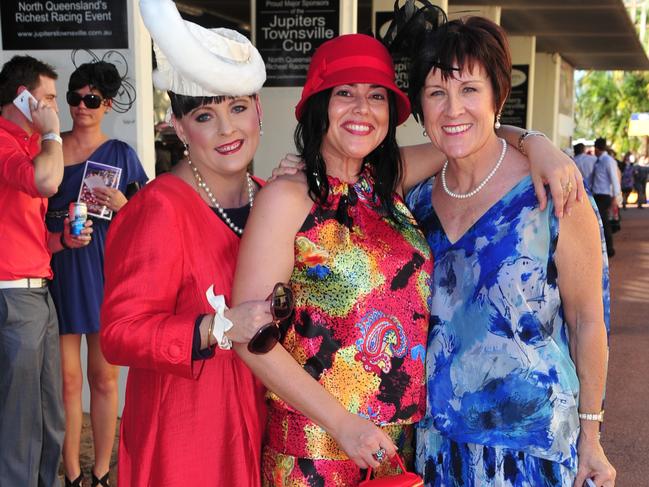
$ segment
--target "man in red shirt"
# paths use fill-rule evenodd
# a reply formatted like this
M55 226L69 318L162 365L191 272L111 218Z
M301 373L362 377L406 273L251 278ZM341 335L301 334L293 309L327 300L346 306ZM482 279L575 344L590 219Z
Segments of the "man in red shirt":
M88 244L89 236L79 239L69 236L69 227L63 234L49 235L44 220L49 197L56 193L63 176L63 156L57 111L55 82L57 75L52 67L29 56L16 56L4 65L0 73L0 249L0 411L0 485L34 487L59 485L57 475L65 424L63 415L58 330L55 312L46 281L52 277L50 265L51 252L60 251L63 246L78 247ZM12 102L26 88L38 102L30 102L31 121Z

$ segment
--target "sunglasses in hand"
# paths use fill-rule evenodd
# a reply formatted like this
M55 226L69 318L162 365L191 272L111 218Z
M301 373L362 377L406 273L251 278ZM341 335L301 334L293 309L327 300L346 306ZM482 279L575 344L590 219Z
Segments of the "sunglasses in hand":
M103 102L103 98L101 96L94 94L87 94L82 96L77 92L73 91L69 91L66 95L66 100L68 104L73 107L78 107L82 100L86 108L91 109L96 109L100 107Z
M272 322L264 325L260 328L249 342L247 347L250 352L256 354L264 354L270 351L281 339L281 334L280 325L292 316L294 305L294 298L291 288L286 284L280 282L275 285L273 291L269 297L271 314L273 318Z

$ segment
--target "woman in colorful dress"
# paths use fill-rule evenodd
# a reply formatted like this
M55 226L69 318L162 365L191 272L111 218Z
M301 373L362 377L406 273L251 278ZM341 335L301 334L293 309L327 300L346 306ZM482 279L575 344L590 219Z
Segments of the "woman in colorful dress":
M361 479L361 468L379 467L382 457L394 455L396 444L401 454L411 461L414 426L423 412L423 357L428 321L429 278L433 265L427 245L396 190L401 170L395 136L396 126L409 116L409 103L394 83L394 71L388 51L373 37L357 34L341 36L323 44L314 54L297 111L296 142L305 155L307 173L278 178L261 191L243 237L233 292L234 303L266 297L276 282L287 282L293 290L295 302L294 320L282 329L282 344L263 354L252 354L245 345L235 345L238 352L273 393L269 394L269 411L262 467L263 485L356 485ZM396 469L385 461L375 473L380 477Z
M414 60L410 80L410 96L414 113L422 120L434 146L448 156L440 175L417 186L408 196L408 203L425 233L436 260L432 282L431 321L427 353L427 409L417 433L417 465L428 486L582 486L588 477L597 486L613 487L616 476L599 443L599 430L606 372L609 304L606 254L592 200L577 202L570 217L559 220L552 212L552 204L542 212L535 197L528 159L498 138L493 128L511 86L511 60L504 31L491 21L476 17L451 22L430 33ZM569 193L574 189L570 179L563 190Z
M229 29L209 30L182 20L172 1L142 0L140 4L144 21L154 40L157 64L154 78L157 88L167 90L171 99L172 122L178 136L186 145L186 159L142 189L115 218L106 243L106 294L102 312L101 345L109 362L129 367L125 404L121 424L118 472L119 487L259 486L264 412L263 387L231 349L231 341L247 343L259 327L271 320L268 301L259 300L227 309L241 233L260 184L246 172L259 143L262 115L256 94L266 78L262 57L245 37ZM195 75L199 65L204 76Z
M99 312L103 297L104 275L103 267L105 239L111 220L93 217L93 238L88 246L75 249L66 249L53 255L51 264L55 275L50 288L57 311L59 324L66 430L63 448L63 458L66 486L80 486L83 479L79 461L82 420L82 392L83 378L81 365L80 348L82 335L86 335L90 411L95 457L95 464L91 473L93 485L108 485L109 464L115 436L118 404L118 369L106 362L99 345ZM63 133L64 177L58 191L50 200L46 221L50 232L62 232L69 204L78 198L87 161L102 163L120 169L121 177L117 188L97 187L94 193L95 200L114 213L119 212L126 203L127 188L145 185L147 177L135 151L126 143L116 139L110 139L101 126L103 119L112 108L113 100L123 82L115 65L101 61L80 65L69 78L67 98L73 123L72 131Z

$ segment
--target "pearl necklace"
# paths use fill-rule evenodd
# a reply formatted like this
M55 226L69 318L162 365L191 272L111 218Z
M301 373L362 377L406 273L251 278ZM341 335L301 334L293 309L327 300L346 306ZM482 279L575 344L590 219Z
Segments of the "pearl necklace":
M449 161L447 159L441 171L441 179L443 188L446 194L457 199L467 199L477 194L495 174L503 161L507 150L507 144L504 139L500 139L502 143L502 150L499 159L491 171L479 185L474 189L466 193L455 193L448 188L446 178L446 173Z
M233 231L239 235L242 235L243 229L234 224L225 211L217 201L212 192L205 182L202 176L195 165L188 158L188 163L192 170L198 186L204 190L211 202L223 219ZM246 172L248 195L249 205L252 210L254 197L254 186L250 174Z

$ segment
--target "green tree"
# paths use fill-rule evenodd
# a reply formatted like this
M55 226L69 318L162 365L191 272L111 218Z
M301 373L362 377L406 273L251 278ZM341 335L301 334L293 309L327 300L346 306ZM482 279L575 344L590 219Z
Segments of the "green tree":
M575 111L576 125L575 134L577 138L585 138L592 139L599 136L606 137L609 142L618 153L623 153L629 150L638 152L643 144L642 138L627 136L631 114L638 112L649 112L649 72L597 71L588 71L577 81Z

